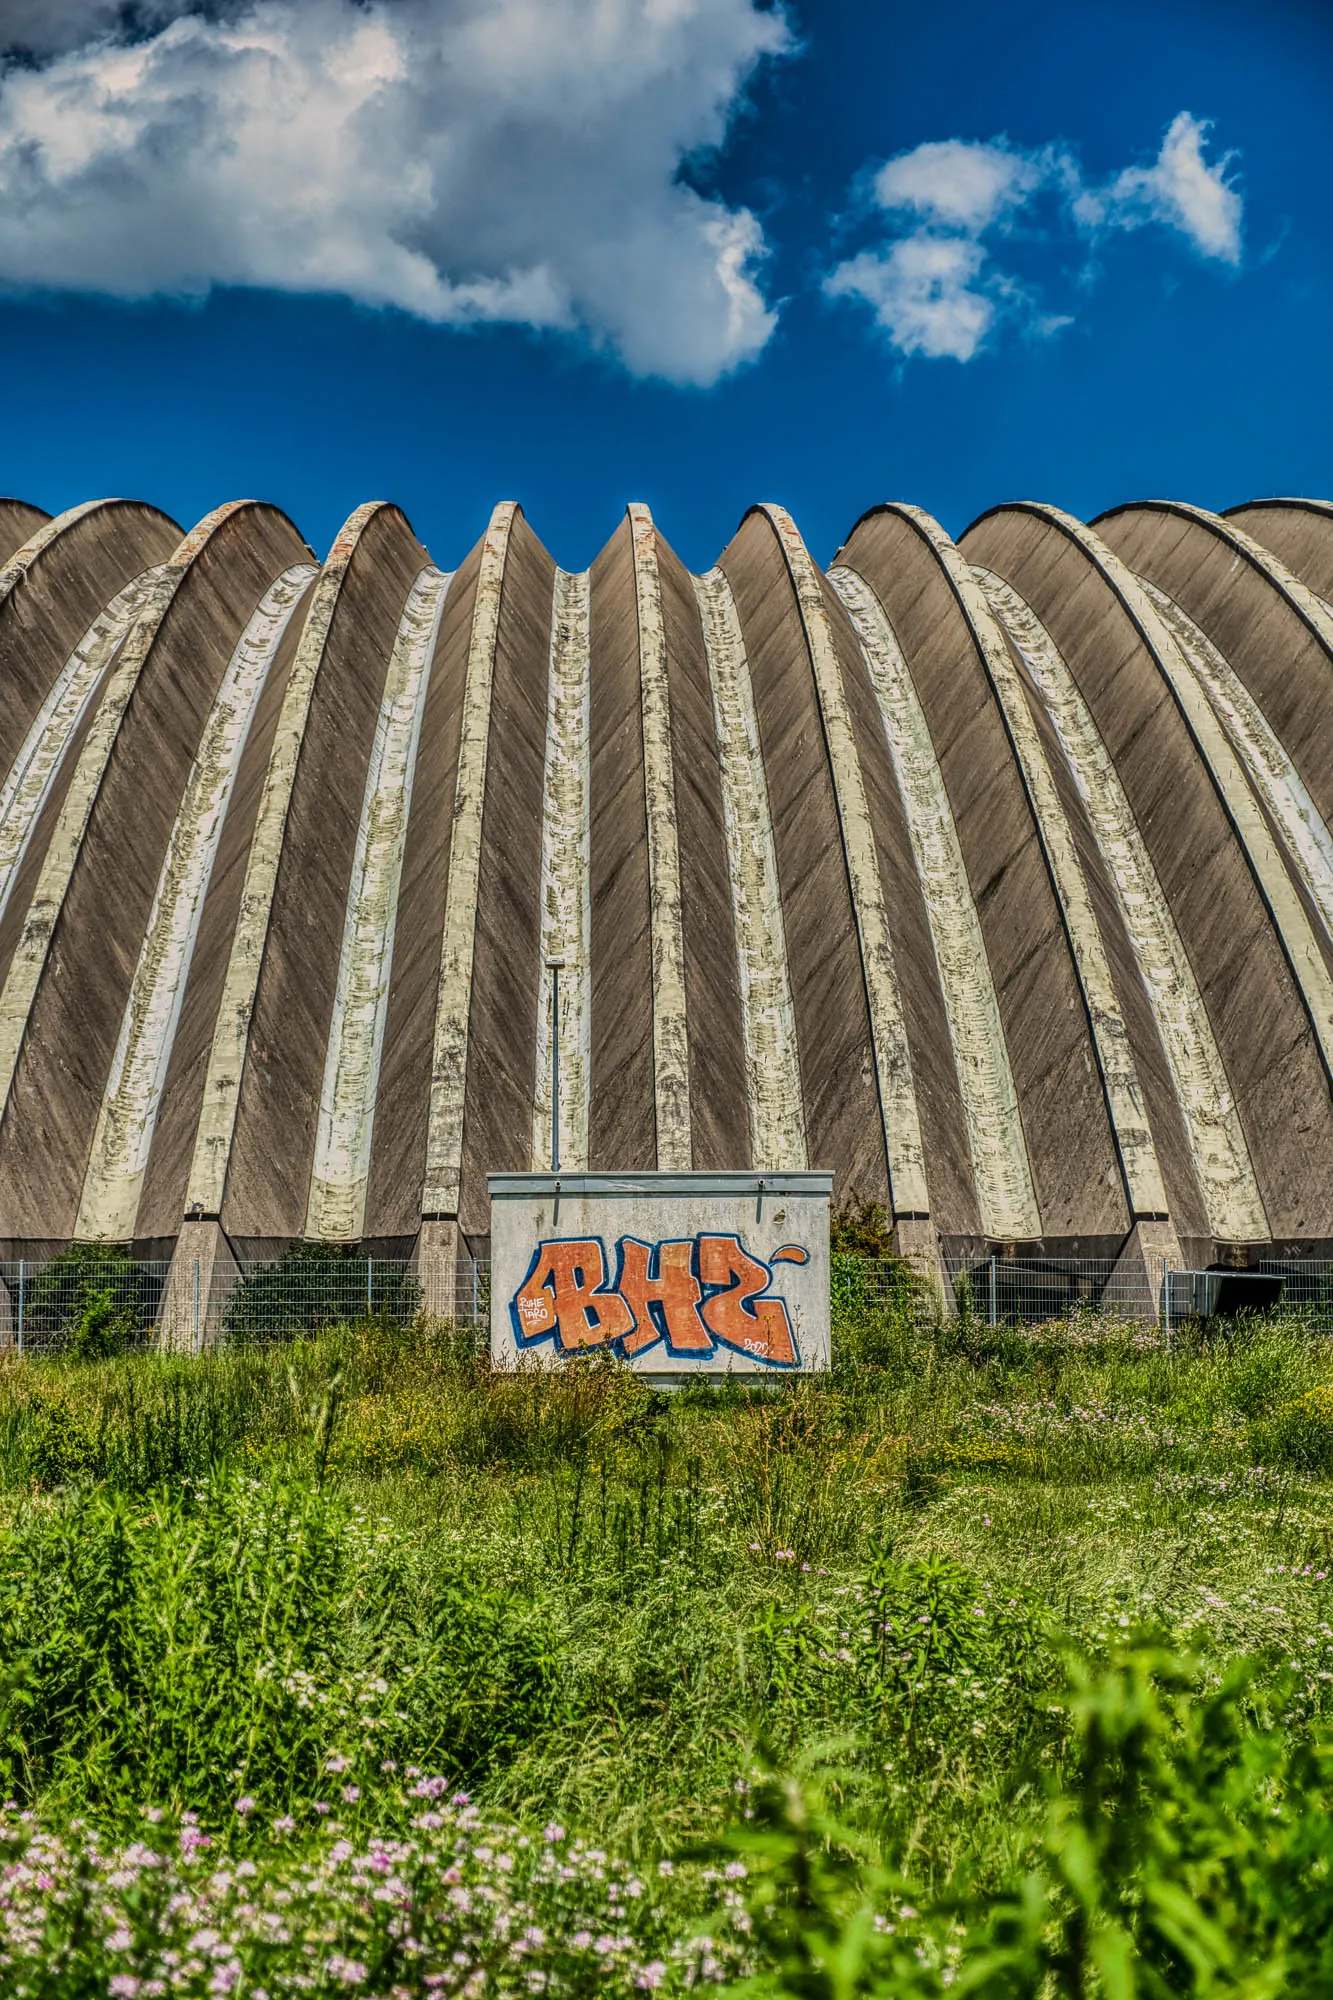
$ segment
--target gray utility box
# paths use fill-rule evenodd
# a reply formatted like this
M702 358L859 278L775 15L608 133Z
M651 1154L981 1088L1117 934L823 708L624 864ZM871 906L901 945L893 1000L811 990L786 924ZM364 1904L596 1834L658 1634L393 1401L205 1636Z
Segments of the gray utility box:
M610 1352L644 1375L677 1381L698 1375L763 1375L823 1369L829 1365L829 1223L832 1183L831 1173L569 1173L492 1174L488 1179L491 1208L491 1352L498 1365Z

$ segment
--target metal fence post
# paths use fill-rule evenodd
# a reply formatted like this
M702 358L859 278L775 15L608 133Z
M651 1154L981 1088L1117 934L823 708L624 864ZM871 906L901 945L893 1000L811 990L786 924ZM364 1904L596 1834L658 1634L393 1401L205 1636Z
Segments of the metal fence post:
M1172 1335L1171 1302L1171 1283L1172 1267L1170 1259L1166 1257L1163 1264L1163 1289L1162 1306L1164 1330L1167 1348L1171 1349Z
M19 1259L17 1349L21 1356L23 1348L25 1297L25 1260Z
M200 1268L199 1261L196 1257L193 1264L193 1350L197 1352L200 1346Z
M367 1257L366 1286L366 1303L368 1316L373 1313L373 1257Z
M472 1322L474 1326L478 1323L479 1313L479 1296L478 1261L475 1254L472 1258Z
M997 1260L993 1254L989 1260L988 1279L988 1325L993 1328L997 1325Z

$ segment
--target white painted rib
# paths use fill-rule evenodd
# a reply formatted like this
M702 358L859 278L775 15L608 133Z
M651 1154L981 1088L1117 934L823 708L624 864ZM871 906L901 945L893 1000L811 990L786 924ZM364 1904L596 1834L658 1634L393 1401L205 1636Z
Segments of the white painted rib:
M67 530L84 518L114 503L104 499L82 503L45 522L0 568L0 604L5 601L47 548Z
M270 588L246 627L225 670L206 723L169 840L97 1122L75 1230L80 1239L123 1240L133 1236L150 1148L202 912L240 761L266 680L296 607L318 572L312 564L290 567Z
M1328 934L1333 941L1333 836L1284 748L1251 693L1216 646L1173 599L1146 578L1137 579L1172 632L1187 667L1195 677L1241 759Z
M166 568L159 565L131 581L96 618L69 658L34 719L0 793L0 916L5 910L35 827L57 780L65 756L104 673Z
M725 836L736 939L752 1162L757 1170L802 1170L809 1164L796 1027L781 906L771 812L748 661L732 591L723 570L716 568L692 580L700 609L709 672L718 745Z
M1298 892L1286 868L1262 810L1227 735L1201 685L1188 666L1175 635L1138 579L1093 530L1055 507L1032 504L1032 513L1053 523L1079 545L1119 599L1139 631L1174 698L1241 845L1280 942L1317 1041L1326 1074L1333 1083L1333 980Z
M687 1171L693 1165L680 863L677 837L669 688L655 528L648 507L637 503L629 506L637 612L649 880L657 1166L660 1171Z
M249 1034L300 753L316 683L334 613L357 540L381 504L371 502L357 509L339 533L309 600L302 632L286 686L251 841L239 911L214 1030L186 1197L187 1210L197 1205L205 1215L220 1215L230 1160Z
M1045 706L1096 838L1165 1052L1211 1234L1225 1242L1264 1240L1269 1230L1238 1112L1200 989L1116 768L1067 665L1032 609L1011 586L986 569L973 570L993 611L1005 626Z
M894 1213L926 1217L930 1208L912 1066L868 800L819 576L789 513L770 504L763 509L775 527L796 594L810 656L827 747L862 963Z
M1230 520L1209 510L1182 502L1161 503L1171 515L1198 523L1258 571L1286 601L1323 645L1333 665L1333 610L1273 552Z
M213 511L186 537L146 590L144 601L103 688L97 710L83 742L0 995L0 1116L6 1108L36 994L80 850L125 714L161 624L193 560L222 522L248 502L235 502Z
M971 629L1006 723L1061 911L1073 964L1082 992L1109 1119L1132 1214L1136 1217L1166 1214L1166 1196L1136 1063L1077 849L1013 657L977 579L960 551L934 518L919 508L904 506L896 510L916 525L939 558Z
M926 908L964 1112L982 1229L992 1239L1014 1240L1040 1237L1041 1224L1023 1133L1019 1106L984 941L944 780L910 671L879 596L854 569L836 566L827 573L855 626L877 700L910 834L918 878Z
M429 1216L457 1216L461 1184L467 1064L484 803L500 600L515 503L497 505L483 540L469 646L454 801L434 1039L422 1213Z
M543 819L540 899L542 960L563 959L560 980L559 1150L561 1165L575 1171L586 1168L588 1156L591 1021L590 990L590 573L571 574L556 570L553 596L543 786ZM539 1001L535 1057L532 1162L534 1172L549 1168L551 1152L552 995L550 977L544 977Z
M363 1235L374 1117L395 937L399 888L422 719L450 576L429 565L417 576L407 600L389 664L366 779L346 911L333 1013L328 1041L306 1227L308 1238L356 1241Z

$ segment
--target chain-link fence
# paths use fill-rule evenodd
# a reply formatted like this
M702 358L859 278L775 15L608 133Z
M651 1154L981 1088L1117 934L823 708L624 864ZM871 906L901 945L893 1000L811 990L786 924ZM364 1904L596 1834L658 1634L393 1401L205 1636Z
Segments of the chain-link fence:
M325 1246L302 1244L271 1260L149 1262L103 1246L78 1246L50 1260L0 1260L0 1347L34 1354L62 1352L93 1359L156 1343L183 1352L221 1344L256 1345L308 1336L326 1328L379 1318L409 1326L427 1305L419 1275L408 1260L339 1254ZM489 1262L463 1253L457 1263L451 1318L459 1326L482 1326L489 1320Z
M1168 1332L1190 1321L1206 1321L1279 1309L1296 1312L1333 1334L1333 1261L1266 1261L1244 1269L1191 1270L1150 1255L1112 1259L990 1256L956 1253L944 1258L950 1310L990 1326L1044 1323L1094 1315L1161 1324ZM902 1266L896 1262L834 1257L833 1302L883 1309L902 1303Z
M406 1326L424 1312L482 1331L490 1321L489 1260L461 1251L454 1276L452 1314L437 1296L426 1298L418 1271L409 1260L360 1256L321 1245L299 1244L273 1260L149 1262L105 1246L76 1246L51 1260L0 1260L0 1349L99 1357L155 1343L182 1352L223 1344L254 1345L300 1338L332 1326L380 1318ZM947 1311L989 1326L1081 1321L1090 1315L1157 1324L1169 1332L1188 1323L1276 1309L1299 1312L1308 1323L1333 1334L1333 1262L1269 1261L1244 1270L1175 1268L1163 1261L957 1255L946 1258ZM938 1309L932 1290L913 1281L899 1260L835 1255L831 1263L834 1324L859 1314L885 1311L931 1313Z

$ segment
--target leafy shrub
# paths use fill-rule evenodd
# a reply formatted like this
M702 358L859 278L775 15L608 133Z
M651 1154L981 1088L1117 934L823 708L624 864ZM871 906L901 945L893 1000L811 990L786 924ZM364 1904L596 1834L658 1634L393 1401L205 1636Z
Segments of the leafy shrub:
M461 1777L474 1776L551 1713L560 1688L553 1648L537 1615L455 1566L416 1571L395 1537L304 1480L231 1476L142 1504L102 1489L16 1513L0 1531L0 1784L15 1797L48 1788L71 1803L123 1817L146 1801L189 1806L214 1823L227 1823L235 1796L250 1792L270 1810L301 1810L317 1797L327 1758L338 1755L360 1784L372 1784L385 1757L431 1755Z
M1256 2000L1260 1994L1314 2000L1333 1989L1333 1936L1328 1921L1328 1884L1333 1868L1333 1743L1288 1738L1257 1723L1243 1674L1210 1689L1197 1669L1148 1649L1134 1649L1101 1671L1075 1660L1062 1704L1071 1722L1067 1760L1047 1781L1048 1807L1034 1852L1010 1859L1003 1878L985 1891L959 1873L933 1893L911 1882L833 1815L824 1786L770 1776L753 1793L749 1821L729 1835L727 1850L744 1856L760 1969L750 1993L796 2000L941 2000L951 1990L992 2000Z
M1326 1473L1333 1469L1333 1387L1322 1383L1281 1406L1254 1426L1256 1441L1262 1454L1274 1462L1290 1464L1302 1470Z
M38 1488L53 1489L96 1474L98 1467L97 1440L79 1414L62 1397L44 1394L32 1398L25 1413L20 1458L25 1474Z
M951 1560L936 1558L900 1563L885 1549L875 1553L861 1581L825 1604L771 1604L760 1617L753 1634L766 1660L772 1698L799 1707L812 1703L830 1717L850 1720L881 1742L890 1737L907 1758L931 1758L965 1747L976 1751L1011 1739L1017 1718L1030 1723L1035 1695L1058 1681L1057 1662L1038 1612L1025 1599L1003 1596Z
M152 1324L156 1308L155 1288L150 1272L117 1247L95 1243L75 1244L45 1265L36 1268L25 1290L24 1343L31 1348L53 1347L81 1360L102 1359L122 1351Z
M852 1256L879 1261L896 1258L892 1215L883 1203L862 1199L854 1190L843 1207L833 1212L830 1219L830 1249L832 1254Z
M225 1337L233 1341L250 1342L308 1336L328 1327L380 1318L403 1326L412 1323L420 1308L421 1294L418 1282L392 1262L367 1260L352 1247L312 1242L294 1245L278 1259L249 1273L231 1293L224 1317Z

